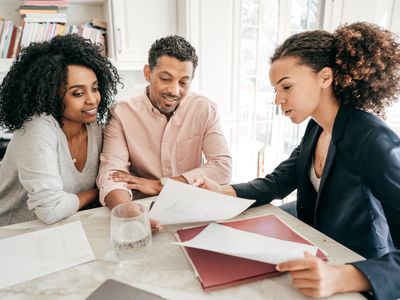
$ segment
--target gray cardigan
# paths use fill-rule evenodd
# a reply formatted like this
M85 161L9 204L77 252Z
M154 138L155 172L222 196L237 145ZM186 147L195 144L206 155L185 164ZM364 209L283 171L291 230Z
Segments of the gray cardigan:
M88 153L86 163L81 173L76 169L71 157L66 137L59 124L52 116L42 115L24 123L22 128L14 132L0 167L0 226L32 220L38 218L48 224L58 221L75 213L79 207L79 200L76 193L95 187L95 180L97 175L102 144L102 135L101 128L95 123L86 125L88 132Z

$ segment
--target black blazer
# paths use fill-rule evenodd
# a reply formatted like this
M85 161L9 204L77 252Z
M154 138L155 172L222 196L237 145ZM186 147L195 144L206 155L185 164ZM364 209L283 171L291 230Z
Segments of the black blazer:
M297 188L297 211L299 219L367 258L379 257L400 247L400 138L379 118L371 114L342 104L335 119L332 135L318 194L310 181L310 169L317 142L322 129L314 120L309 121L301 143L291 154L289 158L283 162L270 174L263 178L259 178L247 183L232 185L239 197L257 199L256 205L268 203L274 199L283 198ZM400 261L396 259L398 272L395 277L400 278ZM397 292L400 297L400 279L394 279L398 284Z

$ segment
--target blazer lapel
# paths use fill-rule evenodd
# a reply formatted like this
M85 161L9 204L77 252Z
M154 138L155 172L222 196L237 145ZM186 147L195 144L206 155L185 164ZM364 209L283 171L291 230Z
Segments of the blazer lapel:
M345 128L348 120L354 108L346 105L341 105L335 120L332 132L332 138L329 146L324 168L321 179L321 181L317 197L314 215L314 226L317 226L316 221L317 223L317 214L318 206L321 200L321 195L323 194L324 188L328 179L337 151L337 144L343 136L345 132Z
M328 153L326 159L321 179L319 190L317 194L316 206L315 207L314 224L316 227L316 217L317 213L318 205L320 201L323 190L328 176L334 161L334 159L336 155L337 149L336 144L332 139L328 149Z
M304 140L304 142L301 153L298 159L298 167L300 171L298 172L299 176L298 181L298 186L307 186L311 184L310 177L309 173L311 165L313 155L315 151L317 141L323 129L319 126L315 126L313 130L310 132L310 136Z

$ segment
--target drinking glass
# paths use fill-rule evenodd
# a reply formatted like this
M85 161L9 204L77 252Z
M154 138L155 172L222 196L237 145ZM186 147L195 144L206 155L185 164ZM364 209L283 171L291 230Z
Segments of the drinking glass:
M111 221L110 232L112 244L116 255L120 262L124 262L143 257L146 253L151 245L151 239L152 239L150 223L147 208L140 204L129 202L118 205L111 210Z

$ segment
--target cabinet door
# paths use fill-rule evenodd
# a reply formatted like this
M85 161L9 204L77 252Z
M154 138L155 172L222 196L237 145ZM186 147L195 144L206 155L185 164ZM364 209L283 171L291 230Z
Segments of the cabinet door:
M112 6L115 49L115 55L118 61L124 61L136 63L142 66L147 60L147 53L152 43L157 39L163 36L177 34L177 5L176 0L118 0L112 0Z

